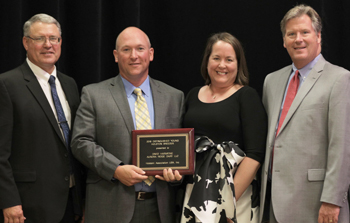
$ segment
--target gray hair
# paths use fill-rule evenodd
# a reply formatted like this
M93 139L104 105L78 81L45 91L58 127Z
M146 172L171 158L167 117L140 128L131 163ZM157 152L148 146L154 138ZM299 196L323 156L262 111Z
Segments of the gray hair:
M289 10L281 21L280 24L282 35L284 38L286 31L286 23L290 20L294 18L300 17L304 15L307 15L311 19L313 28L316 33L321 33L322 29L322 23L321 19L319 15L312 7L302 4L300 4Z
M50 24L54 24L58 27L60 35L61 35L61 27L59 23L56 19L49 15L45 14L36 14L27 21L25 23L23 27L23 30L24 36L29 36L30 34L30 27L36 22L40 22Z

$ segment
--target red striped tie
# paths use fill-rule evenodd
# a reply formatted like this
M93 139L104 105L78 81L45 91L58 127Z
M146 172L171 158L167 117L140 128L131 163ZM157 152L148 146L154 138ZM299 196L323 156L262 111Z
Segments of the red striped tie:
M292 103L298 90L299 84L299 72L297 69L294 75L289 84L283 107L280 117L278 127L276 132L276 136L277 136L282 125ZM274 146L273 149L271 159L271 171L272 173L273 165L274 148Z
M280 118L278 126L276 133L276 137L277 136L286 116L298 90L299 84L299 72L300 71L296 70L295 74L291 80L289 84L288 90L286 95L283 107Z

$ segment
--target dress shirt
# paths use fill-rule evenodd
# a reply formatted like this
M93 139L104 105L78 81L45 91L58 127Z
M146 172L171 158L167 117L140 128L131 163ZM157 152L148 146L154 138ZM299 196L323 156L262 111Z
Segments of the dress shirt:
M143 97L145 98L149 112L152 128L153 130L154 128L154 112L153 99L149 81L149 77L147 77L145 81L138 87L136 87L133 85L128 81L122 77L121 77L123 82L128 101L133 120L134 124L134 129L136 129L135 112L135 103L137 99L137 94L136 96L133 92L135 88L141 88L141 89L143 93ZM141 182L134 185L135 187L135 191L153 192L156 190L155 186L155 182L150 186L144 183L146 182Z
M299 81L300 79L298 90L299 90L301 86L305 81L310 72L314 66L317 62L321 55L320 53L315 59L305 66L303 68L299 69ZM276 126L275 133L275 135L279 124L279 120L282 112L285 100L285 99L289 85L289 84L297 69L293 62L292 67L292 71L289 78L285 91L283 99L280 110L278 121Z
M59 124L58 120L57 113L52 96L50 83L48 83L50 76L51 75L55 77L55 81L56 89L62 108L68 124L68 127L71 128L71 112L70 107L66 98L59 80L57 77L57 71L55 66L54 69L52 73L50 74L45 71L33 63L27 58L26 59L26 60L30 68L36 77L48 101L57 121L57 124L60 130L64 140L65 140L64 134L62 129ZM75 181L74 176L72 173L70 176L70 182L69 186L70 188L74 186L75 185Z
M34 64L27 58L26 60L30 68L36 77L48 101L58 123L58 121L56 109L52 98L50 85L48 82L50 75L54 76L56 80L55 81L57 93L59 98L69 127L71 128L71 113L69 105L59 80L57 76L56 66L53 71L51 75L36 65ZM62 136L63 136L62 128L58 128L61 130Z
M301 86L305 81L310 72L314 66L317 62L321 55L320 53L318 56L314 58L311 62L299 70L299 83L298 90L299 90ZM280 109L280 111L276 127L275 128L275 137L278 127L280 118L283 108L286 96L288 90L289 84L295 73L298 70L293 63L292 66L292 71L289 77L289 78L285 91L282 103ZM270 159L268 175L268 180L270 180L270 182L272 178L271 171L271 162L272 160Z
M136 130L135 113L135 103L137 99L137 97L133 92L135 88L141 88L141 89L143 93L143 97L145 98L149 112L152 128L153 130L154 128L154 112L153 99L151 90L149 82L149 77L138 87L136 87L122 77L121 77L123 82L131 112L134 123L134 127Z

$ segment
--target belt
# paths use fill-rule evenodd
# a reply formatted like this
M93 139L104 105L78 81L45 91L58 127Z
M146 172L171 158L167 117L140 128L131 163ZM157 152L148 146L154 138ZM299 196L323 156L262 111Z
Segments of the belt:
M141 192L137 192L135 193L136 199L137 200L141 200L150 199L156 197L156 192L145 192L139 191Z

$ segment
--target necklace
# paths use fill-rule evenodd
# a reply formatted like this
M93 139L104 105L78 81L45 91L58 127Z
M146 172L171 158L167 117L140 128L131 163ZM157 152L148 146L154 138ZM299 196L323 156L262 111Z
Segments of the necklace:
M212 93L212 99L216 99L217 95L214 95L214 93L211 87L211 84L209 84L209 88ZM235 84L233 84L224 94L230 90L230 89L234 87Z

